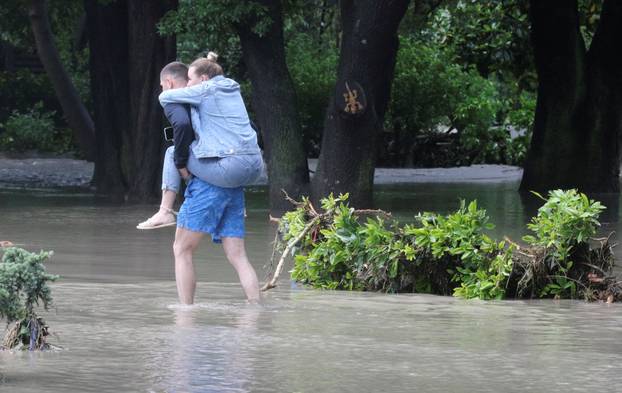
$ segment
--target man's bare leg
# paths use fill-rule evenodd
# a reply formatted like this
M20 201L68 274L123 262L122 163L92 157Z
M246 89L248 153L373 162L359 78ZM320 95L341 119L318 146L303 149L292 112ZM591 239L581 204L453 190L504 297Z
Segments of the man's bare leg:
M247 257L243 238L229 237L223 237L222 239L224 252L228 260L233 266L238 274L240 282L249 302L254 303L258 303L260 300L260 296L258 279L255 271Z
M203 236L203 233L190 231L182 228L177 228L174 245L175 267L175 275L179 299L182 304L193 305L196 286L196 281L193 263L193 253L197 248Z

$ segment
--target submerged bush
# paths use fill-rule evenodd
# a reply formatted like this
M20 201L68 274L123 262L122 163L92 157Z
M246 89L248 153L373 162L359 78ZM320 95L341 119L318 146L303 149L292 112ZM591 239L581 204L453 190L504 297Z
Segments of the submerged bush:
M20 248L11 247L4 250L0 267L0 318L6 319L8 324L14 323L13 327L8 331L4 339L3 348L27 347L32 350L46 348L45 337L47 333L47 327L42 319L36 315L35 306L41 306L47 310L52 301L51 290L48 283L56 280L58 276L47 273L43 264L52 254L51 252L32 253Z
M477 208L476 201L470 202L468 208L463 200L461 206L455 213L443 216L432 213L426 213L418 215L420 226L406 226L404 232L405 236L413 236L418 249L422 252L431 254L434 260L449 258L451 262L449 269L452 282L458 283L460 287L454 288L454 294L461 297L472 298L476 297L484 299L503 298L505 293L504 284L512 269L511 258L512 248L505 248L505 242L497 243L484 233L485 229L493 229L494 225L490 223L485 210Z
M602 205L573 190L567 191L556 190L550 193L549 198L528 226L535 234L525 237L526 247L508 240L497 242L484 232L493 228L484 209L479 209L476 202L462 202L458 211L445 216L432 213L423 213L416 216L417 224L402 226L385 212L352 209L347 203L348 195L330 196L322 201L323 213L318 213L307 199L300 203L297 209L285 214L280 222L281 242L276 246L283 252L285 243L294 255L293 279L317 288L398 292L422 292L457 296L466 298L499 299L510 297L543 297L601 299L609 301L622 299L621 286L611 277L613 255L607 239L601 239L598 246L591 247L589 242L595 234Z

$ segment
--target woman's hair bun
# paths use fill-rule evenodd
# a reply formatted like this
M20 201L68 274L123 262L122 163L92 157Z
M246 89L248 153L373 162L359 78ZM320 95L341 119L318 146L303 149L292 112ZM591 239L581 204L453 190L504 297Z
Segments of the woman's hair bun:
M207 60L214 62L217 62L218 58L218 54L214 52L210 51L209 51L206 56Z

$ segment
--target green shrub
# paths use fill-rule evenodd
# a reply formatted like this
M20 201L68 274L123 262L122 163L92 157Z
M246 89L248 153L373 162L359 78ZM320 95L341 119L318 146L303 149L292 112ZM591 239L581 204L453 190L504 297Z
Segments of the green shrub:
M4 249L0 248L0 252L4 252L0 265L0 318L6 319L8 324L15 322L5 335L2 346L9 349L14 348L47 349L46 337L48 333L48 328L43 319L36 314L36 306L42 306L46 311L52 303L51 289L48 284L58 279L58 276L47 273L43 263L54 253L48 252L32 253L20 248L12 247Z
M71 150L72 146L71 136L67 131L56 129L53 118L55 113L43 111L43 105L40 101L33 108L26 112L13 111L4 124L0 124L0 150L19 152L23 152L29 150L35 150L45 152L65 152Z
M320 47L307 34L297 34L288 41L286 50L288 67L294 83L297 95L297 105L306 146L310 155L317 156L319 152L324 123L325 112L335 85L338 57L338 49L325 46Z
M493 299L503 298L505 293L505 283L512 270L511 249L506 247L504 242L496 243L483 231L493 229L494 225L490 223L485 210L478 209L476 201L472 201L468 206L462 200L460 207L456 212L443 216L432 213L424 213L417 216L420 226L406 226L404 233L408 236L414 236L417 249L421 252L429 251L434 259L439 260L448 257L452 259L452 266L449 272L452 276L452 281L460 284L454 291L456 296L468 298Z
M504 242L496 243L482 232L492 227L484 210L477 209L476 202L471 202L467 208L463 201L458 211L446 217L425 213L418 216L419 226L408 225L401 227L393 220L386 221L378 217L361 222L354 209L346 205L347 195L342 195L337 198L330 196L322 201L323 207L330 218L326 225L318 229L306 238L296 251L292 276L295 280L325 289L378 290L389 292L420 291L430 292L436 277L426 277L425 272L434 271L434 267L424 265L449 261L452 284L445 285L456 288L455 295L469 298L476 297L484 299L500 298L504 296L504 284L511 270L511 249L505 247ZM281 229L286 234L283 240L287 242L297 236L306 225L304 207L284 215Z
M595 235L600 224L598 218L605 207L597 201L590 200L586 195L573 190L566 191L554 190L549 193L548 199L543 198L540 194L533 192L546 203L539 208L537 216L532 219L528 227L535 235L525 235L522 239L532 246L540 247L545 250L545 262L549 264L552 272L552 280L541 289L540 295L545 296L549 294L556 296L567 296L574 297L576 290L576 281L569 279L569 273L576 263L575 259L584 257L588 240Z
M598 220L599 215L605 208L601 203L590 199L584 194L580 193L573 189L568 191L556 190L550 191L548 200L536 192L532 192L546 202L538 211L538 215L531 220L527 227L536 234L522 237L527 243L553 250L553 256L560 261L566 261L574 247L579 244L586 242L589 238L594 236L600 224Z
M403 284L399 283L402 272L402 259L408 259L414 255L410 246L403 243L392 229L380 218L369 219L364 223L346 203L348 194L334 198L332 195L322 201L322 207L331 217L331 222L325 227L320 228L311 234L296 251L305 250L296 254L292 277L298 281L311 284L316 287L327 289L342 289L355 290L372 289L393 292L399 291ZM299 209L284 216L281 229L286 233L288 229L293 229L293 233L299 234L302 230L300 226L304 217L304 209ZM286 235L285 241L290 240L292 235Z
M28 70L18 70L14 72L0 71L0 123L5 122L14 111L25 112L33 107L36 102L42 102L47 111L55 111L59 114L61 109L56 97L52 86L45 74L35 74ZM59 115L58 120L62 120Z
M515 165L522 165L525 159L530 144L533 131L533 125L535 116L536 100L536 94L528 91L522 91L519 95L515 102L511 102L511 108L507 114L506 125L520 131L525 132L511 140L508 146L509 158L508 163Z
M452 147L441 155L437 151L428 164L441 166L454 165L464 165L483 162L504 162L504 157L498 154L509 135L505 131L499 143L499 134L492 129L498 114L504 107L495 83L484 78L473 68L465 69L455 63L455 55L447 48L418 41L411 38L401 37L392 92L392 98L386 118L385 128L391 134L396 146L400 146L400 151L394 152L402 163L408 160L406 156L413 155L415 163L427 162L424 156L431 148L416 150L416 145L426 134L431 138L439 137L439 130L457 129L458 136L450 139Z
M331 196L322 200L323 213L317 213L306 199L294 211L286 213L281 220L279 229L283 237L280 247L306 234L293 250L294 258L293 279L317 288L398 292L423 292L441 294L453 294L462 298L499 299L510 297L553 297L576 298L579 294L588 299L622 299L622 284L611 276L614 260L611 247L607 241L602 241L599 247L592 248L588 241L597 231L599 214L605 207L574 190L564 191L558 190L550 193L548 200L528 226L536 235L524 237L529 246L520 246L508 240L497 242L484 233L493 227L485 210L479 208L474 200L468 204L462 201L458 210L448 215L429 213L418 214L416 224L401 226L396 220L377 217L362 219L370 211L359 211L347 206L347 195Z
M20 248L5 248L0 265L0 316L10 322L32 316L35 312L35 306L42 305L46 310L52 301L51 292L48 282L57 280L58 276L47 273L43 263L54 253L48 252L32 253Z

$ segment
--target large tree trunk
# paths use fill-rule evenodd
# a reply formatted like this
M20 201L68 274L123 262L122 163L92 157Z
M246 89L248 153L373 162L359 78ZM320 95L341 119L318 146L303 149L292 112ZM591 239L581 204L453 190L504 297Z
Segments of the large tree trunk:
M278 217L285 211L291 209L291 204L284 199L283 189L292 197L298 198L307 192L309 177L302 132L296 106L296 96L292 80L286 65L281 0L259 0L257 2L267 7L268 13L271 18L271 24L267 32L260 36L251 30L257 20L245 20L237 26L242 48L243 59L246 65L253 88L252 103L263 137L269 180L270 213Z
M123 200L127 188L127 171L122 163L123 135L129 134L129 94L128 65L129 61L127 15L127 0L122 0L106 3L96 0L85 0L85 7L87 18L90 60L91 91L93 99L96 136L97 140L97 157L95 163L94 183L98 194L105 195L117 200Z
M157 35L156 24L164 14L176 6L176 1L146 2L134 0L118 0L106 3L96 0L85 0L85 6L88 20L91 80L96 122L98 154L95 169L95 180L98 193L119 199L129 192L130 199L145 201L159 197L163 149L162 129L163 117L157 98L160 91L159 76L161 68L175 57L175 42L171 39L162 39Z
M160 82L160 71L168 63L175 60L176 50L174 37L162 38L157 34L156 25L165 13L177 7L177 0L146 1L138 0L128 0L128 10L129 66L129 82L130 128L124 142L128 148L124 152L130 155L125 160L129 162L130 190L130 199L143 201L158 198L160 194L162 161L164 150L162 134L163 122L162 110L158 102L158 96L161 91Z
M75 140L86 158L90 161L95 161L95 135L93 122L82 102L68 74L62 64L54 42L49 20L46 0L31 0L29 6L29 17L36 44L39 57L53 86L62 108L65 117L69 126L73 132Z
M340 2L343 31L336 87L327 111L322 146L317 171L312 183L312 193L315 201L331 193L349 193L351 203L358 207L367 207L372 204L376 141L379 136L389 98L398 45L397 28L408 6L409 0L390 1L386 0L345 0Z
M619 141L622 107L620 85L622 70L617 56L615 43L622 35L622 3L608 0L604 3L600 25L593 39L590 51L586 53L585 47L579 28L578 2L568 0L546 1L532 0L530 6L534 54L539 83L533 136L520 189L544 191L556 188L578 188L584 191L608 192L619 190Z
M587 191L619 192L619 174L620 164L619 139L622 135L622 59L619 55L619 44L622 39L622 2L618 1L608 0L604 2L599 26L592 41L586 64L587 94L583 113L585 117L582 135L584 140L581 145L585 147L585 170L582 183L578 186Z

